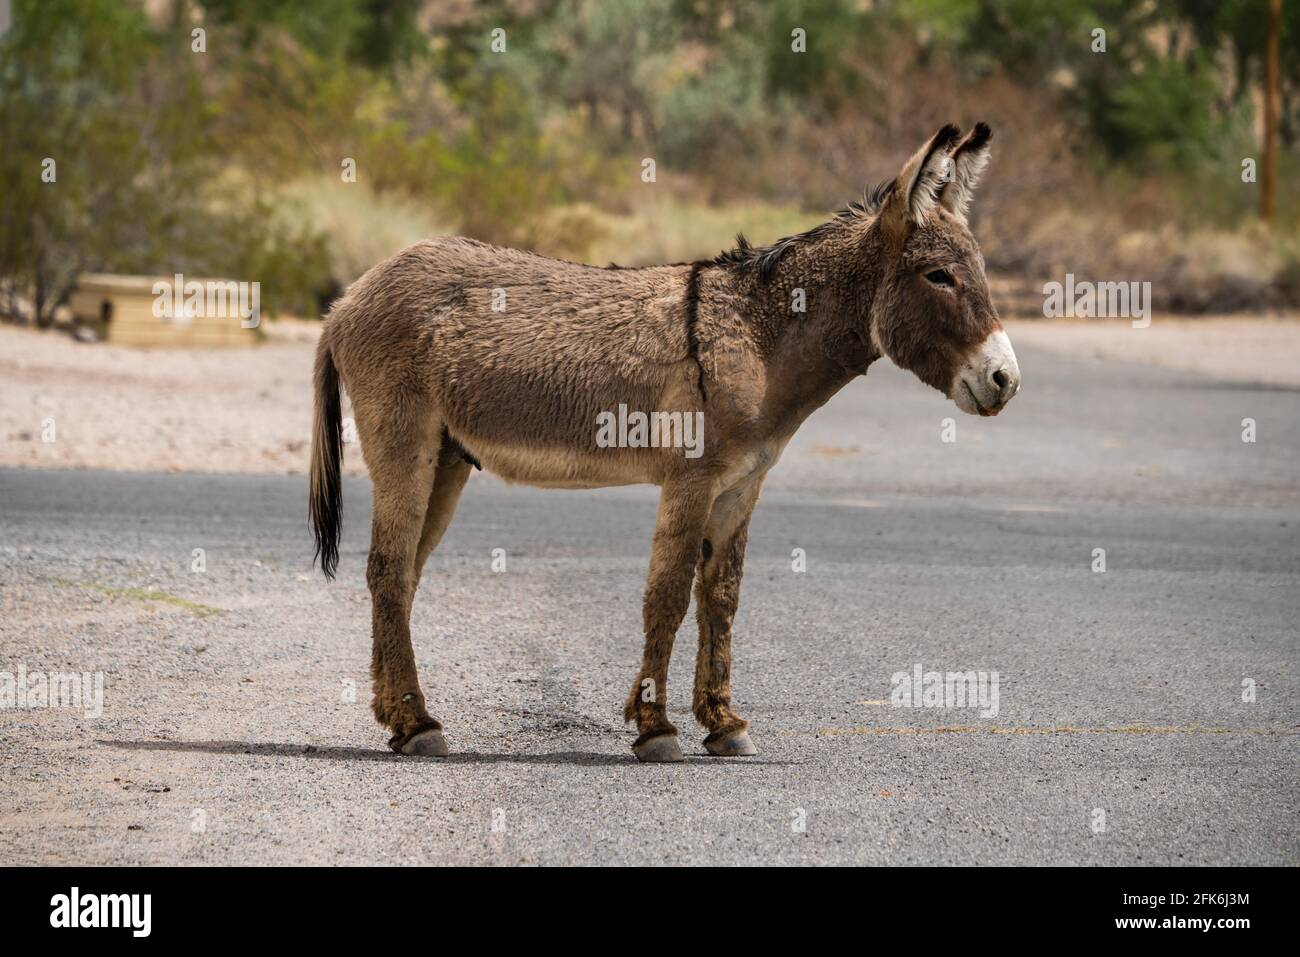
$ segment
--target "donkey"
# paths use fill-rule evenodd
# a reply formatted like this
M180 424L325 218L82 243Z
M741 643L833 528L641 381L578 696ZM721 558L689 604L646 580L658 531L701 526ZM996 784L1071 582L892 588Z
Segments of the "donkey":
M995 416L1020 388L1020 369L990 299L982 256L966 222L967 204L989 156L990 128L981 122L966 136L945 125L889 180L815 229L759 249L738 235L738 247L711 260L643 268L589 267L457 237L418 242L368 271L330 310L317 348L309 510L322 571L331 579L337 566L341 515L341 382L351 396L362 452L373 482L373 522L366 576L372 599L374 716L393 733L388 745L401 755L447 755L441 723L428 713L408 630L412 601L424 564L446 530L471 471L482 467L511 482L563 489L654 483L661 491L643 607L644 654L623 711L639 732L631 748L642 762L681 761L684 753L666 711L668 660L694 585L699 633L692 706L710 756L754 755L747 722L732 708L731 643L750 517L766 475L801 422L883 355L973 414ZM635 449L597 441L598 423L622 406L674 423L703 412L703 445L687 455L678 440Z

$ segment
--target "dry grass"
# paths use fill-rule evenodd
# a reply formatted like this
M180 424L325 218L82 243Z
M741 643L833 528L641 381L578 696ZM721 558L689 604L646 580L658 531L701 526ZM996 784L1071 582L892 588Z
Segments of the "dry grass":
M627 214L610 213L585 205L562 207L552 211L553 226L542 234L555 237L537 250L545 254L570 256L599 266L613 262L629 266L688 261L711 257L734 246L737 232L744 232L751 241L763 244L807 229L829 218L827 214L802 212L794 208L757 203L712 206L651 193L638 199Z
M328 239L333 276L346 285L371 267L414 242L434 236L458 232L455 224L439 217L426 205L402 199L391 194L377 194L363 181L344 183L339 177L321 177L297 181L282 191L285 214L299 219L302 224L325 235Z

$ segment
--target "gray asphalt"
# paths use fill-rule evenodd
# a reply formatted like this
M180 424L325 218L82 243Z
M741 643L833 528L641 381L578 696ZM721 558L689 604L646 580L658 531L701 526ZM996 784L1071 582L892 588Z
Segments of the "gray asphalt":
M1020 350L1025 390L997 420L974 420L897 370L877 368L817 414L777 467L754 520L735 647L735 697L761 753L755 759L708 759L687 709L695 643L693 611L680 632L668 690L689 757L681 766L638 766L618 711L639 658L639 600L656 500L651 489L554 492L511 487L476 474L446 540L427 567L412 621L426 693L456 753L448 759L399 759L368 712L369 607L364 582L369 485L347 481L341 578L328 584L311 571L303 478L0 471L0 669L104 671L105 703L98 719L65 708L0 711L0 838L12 863L591 863L1294 864L1300 861L1300 689L1297 684L1300 606L1300 394L1210 381L1183 373ZM891 675L920 663L926 670L998 672L999 711L891 706ZM1256 419L1257 442L1241 442L1241 419ZM941 442L943 418L956 420L957 442ZM205 549L206 571L191 571L193 548ZM792 550L805 550L806 572L792 571ZM1095 548L1106 549L1106 572L1092 571ZM505 549L506 571L492 571L493 549Z

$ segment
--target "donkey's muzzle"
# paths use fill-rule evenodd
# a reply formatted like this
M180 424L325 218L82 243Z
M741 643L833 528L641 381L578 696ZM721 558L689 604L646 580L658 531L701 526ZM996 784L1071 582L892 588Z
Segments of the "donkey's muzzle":
M1020 389L1021 379L1019 367L1009 340L1004 331L998 330L989 335L957 372L950 395L962 411L986 416L997 415Z

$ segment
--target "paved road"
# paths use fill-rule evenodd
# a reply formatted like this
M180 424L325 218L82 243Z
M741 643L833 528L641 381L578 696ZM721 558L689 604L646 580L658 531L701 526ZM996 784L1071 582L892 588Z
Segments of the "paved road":
M973 420L895 369L875 369L816 416L777 468L755 520L736 640L736 696L761 752L755 760L706 759L688 712L694 616L681 631L668 689L691 755L683 766L638 766L617 711L639 656L639 599L655 502L649 489L543 493L475 476L455 523L425 574L412 626L431 704L457 753L446 759L396 759L367 711L368 601L363 584L368 485L348 482L341 579L329 585L310 572L303 478L0 471L0 670L104 671L103 715L48 708L0 711L0 839L11 862L118 863L1297 863L1300 859L1300 690L1297 683L1300 607L1300 394L1121 364L1021 351L1026 388L998 420ZM927 670L998 672L998 710L892 707L891 676L920 664ZM1255 419L1257 442L1241 442L1242 418ZM957 442L940 441L946 416L955 418ZM792 550L805 550L806 572L792 571ZM492 571L493 549L505 549L506 571ZM1100 547L1107 570L1091 570Z

